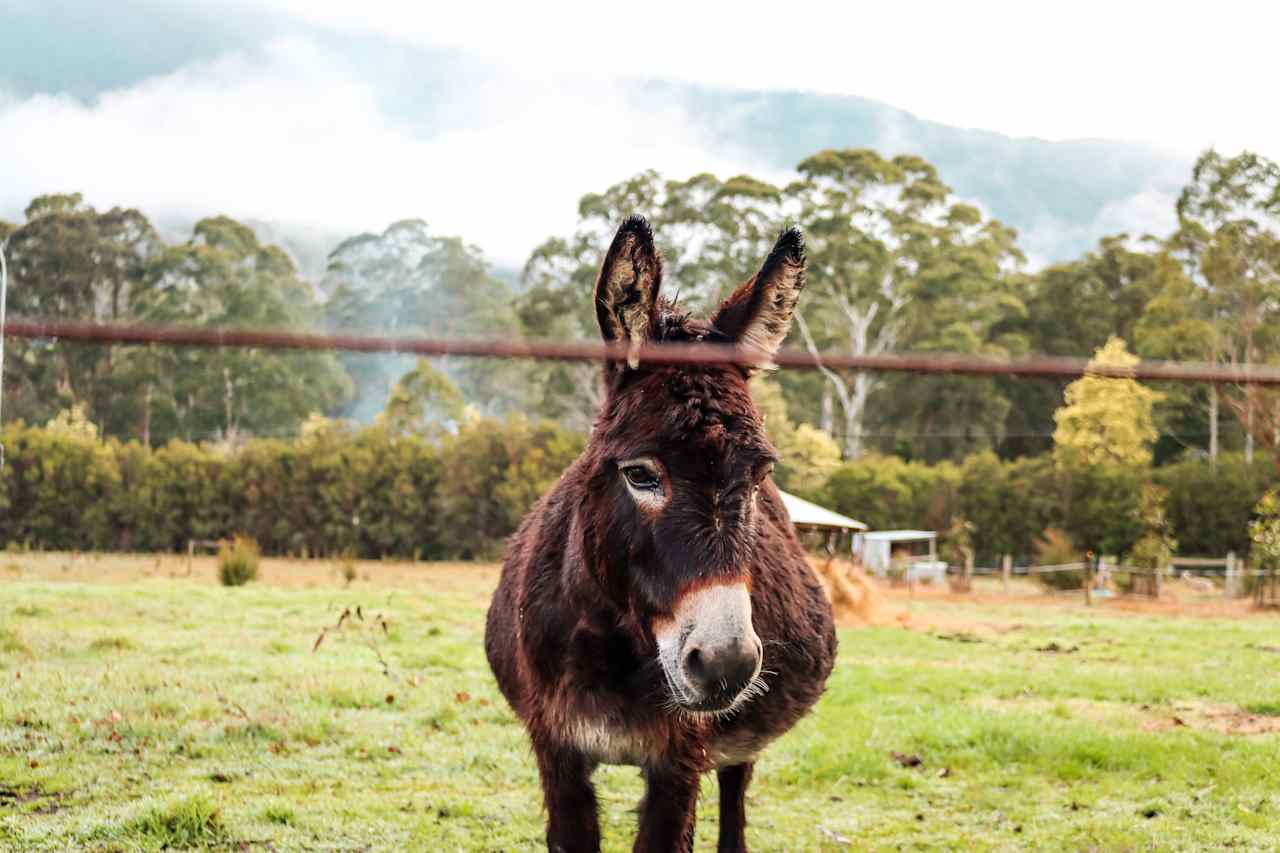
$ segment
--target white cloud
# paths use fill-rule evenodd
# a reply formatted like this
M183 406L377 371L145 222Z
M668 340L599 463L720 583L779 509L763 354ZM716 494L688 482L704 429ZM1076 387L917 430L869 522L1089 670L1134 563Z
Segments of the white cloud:
M1149 186L1130 196L1109 202L1087 223L1070 224L1050 215L1041 217L1020 234L1020 243L1028 259L1028 266L1033 270L1065 259L1061 257L1060 248L1065 242L1076 242L1090 246L1102 236L1126 233L1135 241L1146 235L1165 237L1175 229L1178 190Z
M1091 137L1149 141L1185 153L1213 144L1229 151L1247 146L1280 158L1280 125L1273 117L1274 35L1280 27L1280 5L1247 0L1219 0L1209 7L1198 0L1176 0L1159 4L1088 0L1055 4L1007 0L963 2L829 3L697 2L662 0L605 7L593 2L515 4L500 0L475 0L454 4L406 4L397 0L265 0L261 5L340 32L371 31L408 42L457 48L510 63L512 67L635 74L717 85L843 93L878 99L942 123L1052 139Z
M15 217L34 194L78 190L97 206L132 205L163 221L216 213L356 231L381 228L397 218L424 217L437 233L460 234L502 262L520 264L536 241L574 226L578 197L649 167L676 176L707 170L728 174L746 170L770 178L771 171L743 152L710 141L680 106L600 78L565 79L548 73L455 79L446 91L423 91L420 96L442 115L442 131L428 135L380 109L377 85L333 54L302 38L272 41L260 53L231 55L103 95L88 106L67 97L43 96L0 102L0 160L8 177L0 189L0 211Z

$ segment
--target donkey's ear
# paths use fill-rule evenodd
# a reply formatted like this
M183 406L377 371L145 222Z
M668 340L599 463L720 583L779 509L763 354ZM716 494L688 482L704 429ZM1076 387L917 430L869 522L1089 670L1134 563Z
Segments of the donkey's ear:
M758 349L771 357L776 353L788 333L800 291L803 287L805 275L805 250L802 232L795 226L783 232L758 273L751 279L736 289L722 304L713 319L714 326L737 344Z
M621 224L605 257L595 287L596 315L605 342L623 342L627 343L628 365L633 369L639 366L639 347L652 336L656 321L656 307L662 275L662 259L654 244L652 229L643 217L633 214Z

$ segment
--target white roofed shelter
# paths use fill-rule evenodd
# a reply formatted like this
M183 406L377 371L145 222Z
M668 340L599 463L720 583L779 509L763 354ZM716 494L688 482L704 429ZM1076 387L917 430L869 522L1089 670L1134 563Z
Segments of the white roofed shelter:
M867 531L868 525L830 510L786 492L779 490L785 507L793 524L798 527L831 528L860 531Z
M824 534L821 538L828 554L834 555L838 549L841 537L849 534L858 535L869 528L866 524L830 510L779 489L782 500L793 525L799 534ZM814 545L811 536L801 535L802 540L809 539L809 544Z

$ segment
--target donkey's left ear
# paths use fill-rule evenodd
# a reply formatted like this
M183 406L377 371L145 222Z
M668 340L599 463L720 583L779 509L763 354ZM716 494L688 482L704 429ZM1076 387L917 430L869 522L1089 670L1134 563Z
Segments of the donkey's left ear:
M803 287L805 278L805 250L802 232L795 226L782 233L760 270L753 278L737 288L722 304L713 319L715 327L739 345L753 347L772 357L779 349L789 330L799 294Z

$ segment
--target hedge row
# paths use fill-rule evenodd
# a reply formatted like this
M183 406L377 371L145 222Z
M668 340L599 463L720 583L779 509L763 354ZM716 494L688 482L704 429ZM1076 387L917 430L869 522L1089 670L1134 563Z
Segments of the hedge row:
M1081 550L1092 549L1105 553L1126 554L1143 531L1137 510L1144 483L1151 482L1166 490L1166 512L1181 555L1221 556L1232 550L1243 555L1249 551L1248 527L1253 508L1266 489L1277 483L1275 459L1260 456L1248 465L1240 454L1225 454L1212 466L1207 460L1191 459L1147 471L1100 468L1083 471L1062 471L1047 456L1004 461L989 452L970 457L961 463L926 464L879 456L841 465L814 496L830 507L867 523L874 529L924 528L945 531L960 517L974 524L974 543L980 562L990 562L1006 552L1029 559L1046 529L1064 529Z
M582 449L583 436L548 423L533 423L518 418L468 420L457 433L432 439L397 433L380 426L350 429L325 421L294 440L254 439L235 449L176 441L155 450L70 429L9 426L1 432L8 462L0 474L0 545L69 550L182 551L190 539L216 539L240 533L255 537L264 553L326 555L349 553L364 557L465 558L494 556L527 510ZM1143 530L1136 509L1144 482L1153 481L1167 490L1166 511L1182 554L1248 553L1248 526L1255 503L1276 480L1274 459L1263 457L1248 465L1239 455L1225 454L1216 465L1194 459L1144 472L1101 469L1064 473L1046 457L1004 461L987 452L959 463L922 464L891 457L873 457L840 465L820 488L806 495L879 529L917 526L946 532L959 517L971 522L979 561L995 560L1004 552L1028 558L1046 529L1063 528L1080 548L1124 555Z
M264 553L326 555L350 553L365 557L468 558L494 555L530 505L581 450L582 437L553 425L514 419L469 421L455 434L432 440L373 427L354 430L327 423L294 440L253 439L235 450L176 441L156 450L69 430L9 426L2 433L8 463L0 474L0 544L41 549L184 551L189 539L214 539L241 533L255 537Z

